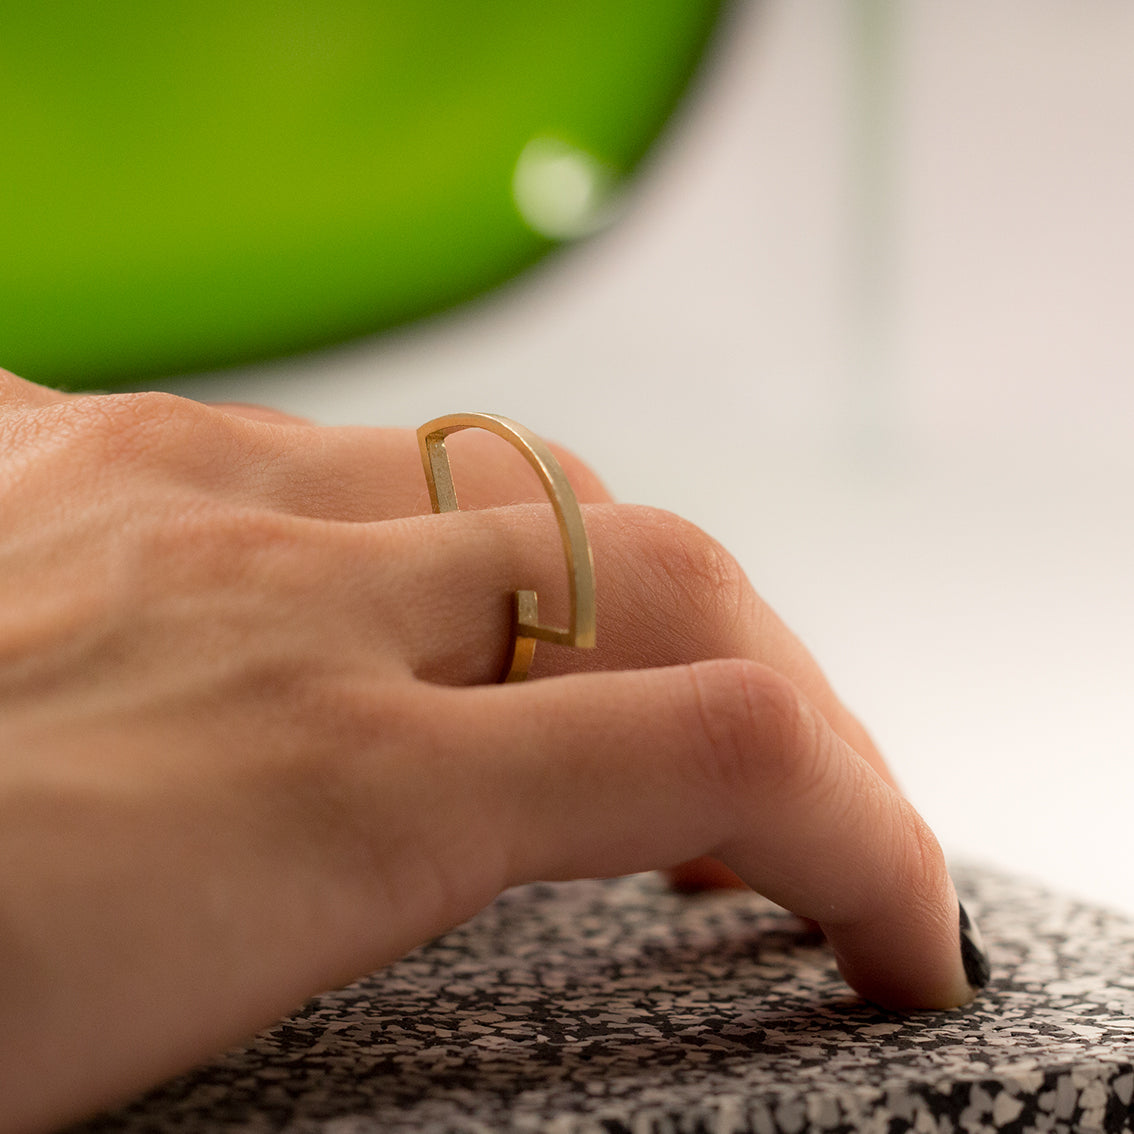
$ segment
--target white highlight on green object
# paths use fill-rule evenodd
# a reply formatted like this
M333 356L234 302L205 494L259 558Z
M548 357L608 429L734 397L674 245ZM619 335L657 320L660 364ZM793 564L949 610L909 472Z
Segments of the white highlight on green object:
M513 175L512 190L515 206L526 224L540 234L555 240L579 239L604 227L614 218L612 204L615 179L612 171L590 153L552 136L538 136L531 139L520 153Z

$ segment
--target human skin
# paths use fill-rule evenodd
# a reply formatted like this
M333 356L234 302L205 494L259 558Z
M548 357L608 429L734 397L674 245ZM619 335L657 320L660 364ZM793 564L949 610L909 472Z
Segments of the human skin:
M462 433L448 442L464 511L432 516L415 438L410 431L319 427L252 406L209 407L163 394L65 396L0 372L0 928L0 1130L42 1130L96 1111L245 1039L315 994L380 967L464 920L515 883L675 868L682 884L738 879L823 928L848 983L863 996L896 1010L946 1009L973 998L958 946L958 902L936 839L895 786L866 732L834 695L812 658L752 588L733 558L700 530L667 512L613 503L594 474L564 451L559 455L582 503L597 574L599 645L593 652L540 646L527 683L497 685L508 651L513 591L534 588L552 618L563 589L562 552L538 485L509 447L487 434Z

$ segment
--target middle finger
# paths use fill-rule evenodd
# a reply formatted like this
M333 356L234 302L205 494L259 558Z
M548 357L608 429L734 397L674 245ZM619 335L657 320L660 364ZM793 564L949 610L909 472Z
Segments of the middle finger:
M598 640L595 650L574 650L541 643L531 672L535 677L582 671L636 669L676 665L718 658L745 658L770 666L794 683L820 711L839 735L890 781L890 773L865 729L842 704L809 652L755 591L734 558L698 528L672 514L638 506L600 504L583 507L596 565ZM525 505L470 514L450 514L407 521L392 533L395 563L411 574L417 593L427 597L412 618L400 617L394 631L402 658L420 679L447 684L479 684L498 680L507 660L512 630L512 593L521 587L539 593L541 621L566 624L566 573L560 541L547 506Z

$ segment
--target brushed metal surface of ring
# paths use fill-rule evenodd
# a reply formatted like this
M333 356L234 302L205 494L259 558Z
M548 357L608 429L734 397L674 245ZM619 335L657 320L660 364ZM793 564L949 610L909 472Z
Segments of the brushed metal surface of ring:
M438 513L460 510L445 445L446 436L465 429L483 429L501 438L522 454L539 477L553 507L566 559L569 600L569 627L563 628L543 624L539 621L537 593L533 590L521 589L514 593L514 614L510 661L501 681L521 681L528 675L537 640L578 648L593 648L596 640L596 610L593 556L579 505L566 476L547 444L536 434L508 418L486 413L457 413L436 418L419 427L417 434L433 512Z

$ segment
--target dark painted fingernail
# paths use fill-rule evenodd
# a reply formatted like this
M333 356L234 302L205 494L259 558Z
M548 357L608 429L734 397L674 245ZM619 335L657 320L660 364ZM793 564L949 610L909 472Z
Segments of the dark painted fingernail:
M978 990L986 986L990 980L991 972L989 961L979 930L967 912L963 904L959 904L959 922L961 955L966 978L974 991Z

